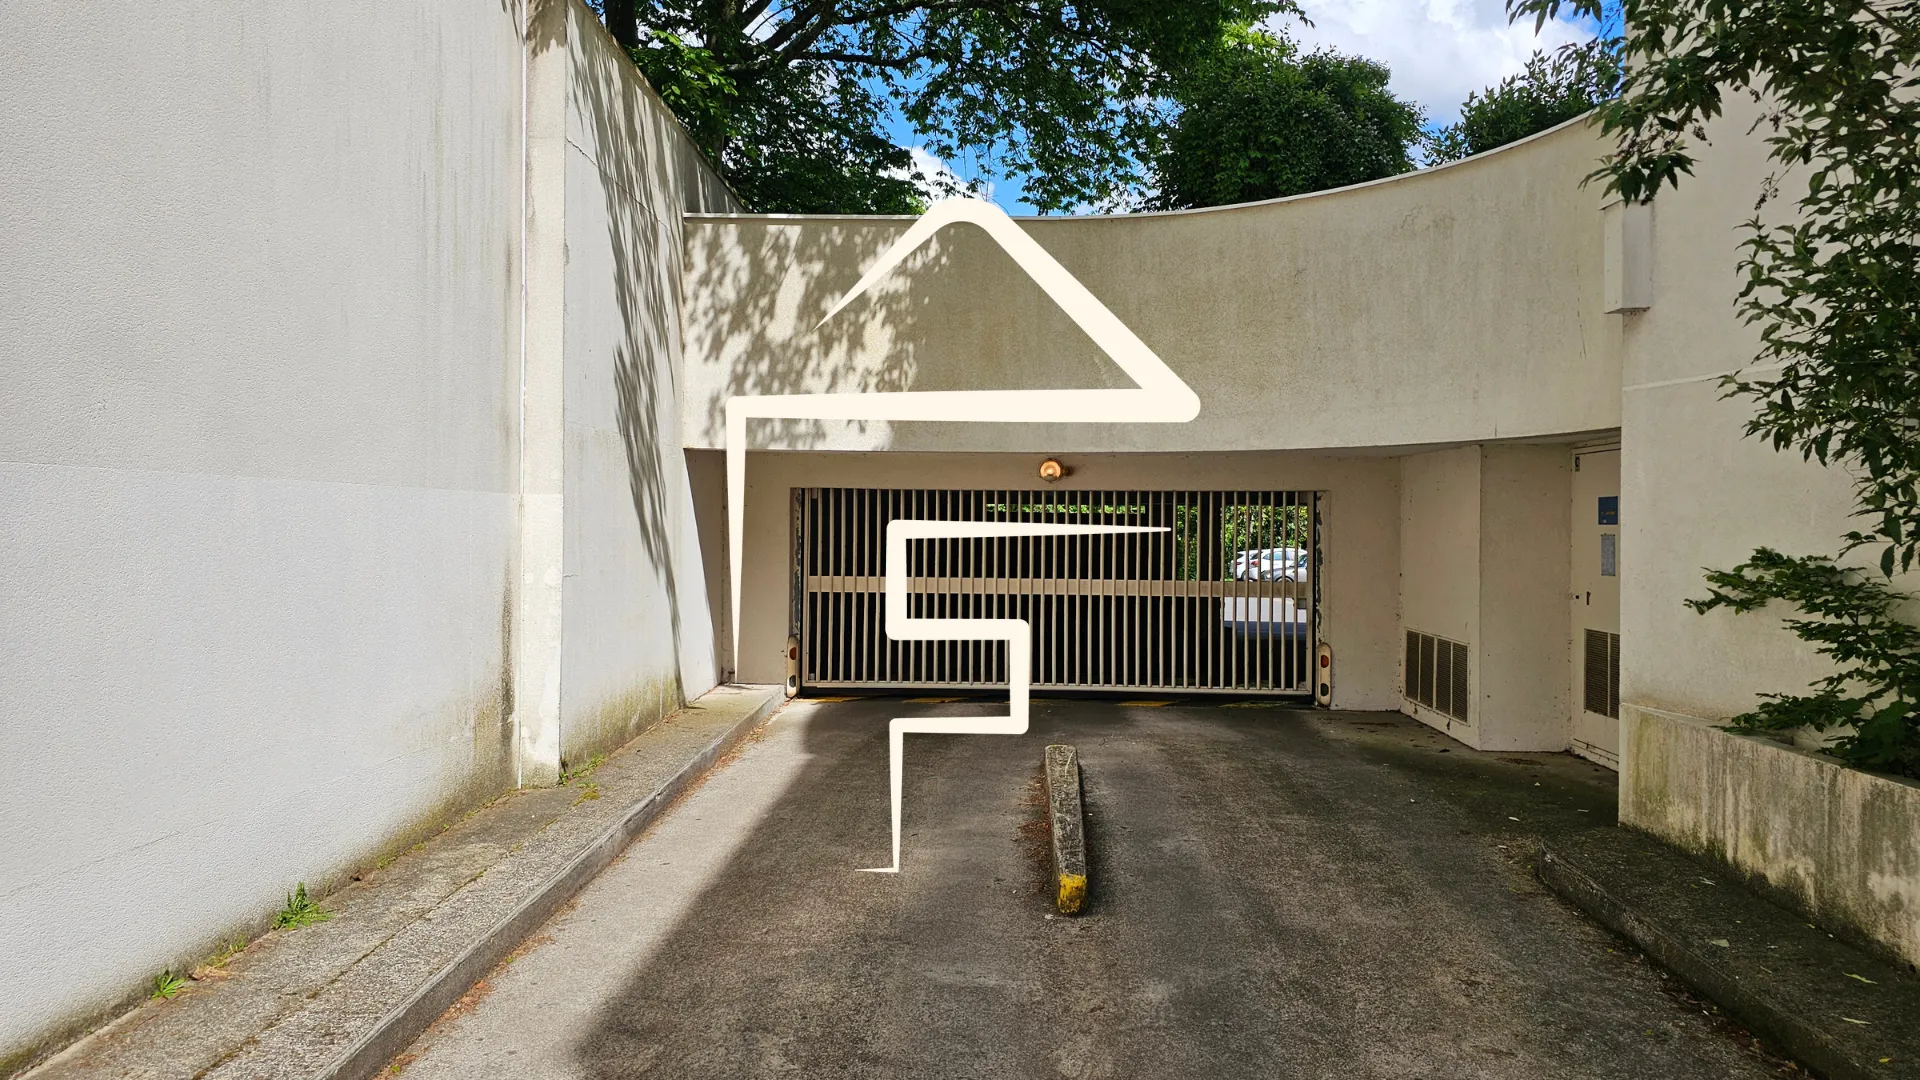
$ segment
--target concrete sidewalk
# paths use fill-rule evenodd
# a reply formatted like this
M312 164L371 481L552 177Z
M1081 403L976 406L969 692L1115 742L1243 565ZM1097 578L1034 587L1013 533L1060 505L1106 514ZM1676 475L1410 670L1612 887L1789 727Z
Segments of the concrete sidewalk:
M1729 1014L1829 1080L1887 1080L1920 1077L1920 983L1911 966L1879 950L1853 944L1743 886L1733 868L1699 862L1651 837L1624 828L1569 833L1544 841L1538 868L1542 881L1605 926L1624 937Z
M298 930L270 932L170 1001L147 1001L25 1075L32 1080L300 1078L354 1080L372 1075L605 866L678 795L691 788L782 702L775 688L730 686L718 688L652 727L567 787L512 792L468 817L386 867L366 872L357 883L324 899L333 919Z

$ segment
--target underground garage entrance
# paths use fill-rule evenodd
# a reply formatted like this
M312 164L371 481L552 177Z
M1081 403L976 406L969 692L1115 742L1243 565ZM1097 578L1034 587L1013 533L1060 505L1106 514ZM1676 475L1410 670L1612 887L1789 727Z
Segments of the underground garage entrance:
M1317 496L1309 491L994 490L793 488L789 677L795 690L995 689L1007 685L1005 644L979 641L894 641L886 636L883 615L884 536L893 519L1156 526L1166 532L1107 535L922 540L909 547L909 612L919 618L1019 618L1031 624L1035 689L1283 695L1310 695L1319 598Z

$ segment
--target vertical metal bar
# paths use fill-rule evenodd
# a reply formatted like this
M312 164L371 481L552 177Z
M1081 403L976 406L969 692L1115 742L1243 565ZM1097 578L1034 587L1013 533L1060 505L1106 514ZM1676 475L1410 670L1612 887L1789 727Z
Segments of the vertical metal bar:
M1210 657L1207 667L1210 685L1237 685L1243 682L1246 657L1246 634L1237 632L1229 633L1227 616L1244 614L1247 591L1245 580L1233 578L1231 561L1245 544L1243 516L1249 500L1244 490L1221 495L1222 504L1216 529L1219 539L1211 575L1218 584L1222 599L1220 615L1209 619L1209 640L1219 642L1208 650L1216 656ZM1231 605L1238 605L1241 611L1233 611Z
M858 503L861 521L860 532L862 539L862 570L869 580L882 569L879 563L880 552L876 540L877 489L862 490ZM875 603L879 596L869 590L863 596L864 601L861 607L862 632L857 653L861 680L870 682L874 680L873 659L875 641L884 634L876 622L880 614Z
M829 677L832 681L843 681L844 675L840 663L842 647L841 640L844 630L842 617L845 592L840 546L843 531L840 527L839 516L842 500L842 489L834 488L825 492L828 496L825 560L832 568L831 573L834 581L828 613L831 630L827 656Z
M865 559L868 543L864 527L865 519L864 513L867 489L849 489L848 507L850 524L849 536L852 542L850 570L859 584L850 612L850 635L847 655L848 677L856 683L864 681L863 660L867 632L866 621L868 595L865 589Z
M1267 502L1274 504L1267 512L1267 534L1274 537L1270 544L1277 553L1273 566L1277 580L1269 587L1267 605L1273 608L1268 633L1279 632L1279 650L1267 649L1267 681L1274 690L1293 690L1288 674L1294 662L1294 630L1286 601L1292 592L1292 586L1285 579L1297 573L1291 553L1296 549L1286 531L1292 527L1294 494L1290 492L1267 492Z
M840 487L836 492L834 522L835 533L834 558L840 580L836 606L835 658L836 678L841 681L849 681L851 674L847 664L848 651L851 646L851 621L855 596L848 576L852 571L848 547L852 539L846 525L846 515L848 507L848 490Z
M1299 572L1298 547L1292 534L1297 514L1295 507L1298 493L1287 491L1272 496L1278 507L1275 511L1275 545L1283 554L1283 559L1277 566L1281 580L1277 582L1271 603L1276 607L1275 624L1280 634L1280 651L1271 663L1273 689L1293 690L1293 672L1295 668L1296 637L1293 624L1293 597Z
M1201 548L1207 592L1220 596L1219 614L1215 613L1211 602L1201 601L1197 606L1203 614L1197 649L1202 657L1197 665L1201 678L1210 684L1213 680L1214 659L1227 660L1231 650L1227 648L1225 617L1237 591L1235 583L1227 580L1225 557L1229 529L1239 492L1218 491L1207 494L1215 509L1205 527ZM1215 646L1217 632L1220 644Z
M1242 587L1248 598L1244 603L1251 617L1258 616L1260 631L1245 636L1250 638L1244 649L1246 672L1242 680L1251 688L1266 688L1269 671L1268 660L1272 651L1270 613L1259 606L1271 603L1270 590L1263 587L1265 559L1261 556L1250 560L1257 570ZM1246 539L1241 545L1252 551L1264 553L1272 548L1268 531L1271 521L1271 503L1266 492L1248 492L1246 499Z
M799 638L801 645L801 675L803 684L815 679L812 632L814 596L810 589L803 595ZM810 488L806 493L801 520L802 585L803 589L814 568L813 517L817 494ZM732 662L737 672L738 662L737 656Z
M885 632L884 594L877 603L877 611L879 631L876 635L876 646L879 659L878 666L878 677L885 682L898 682L897 645ZM881 569L884 576L884 551L886 528L898 515L898 489L881 489L880 496L881 514L877 541L880 546Z
M882 513L884 506L882 489L869 489L865 499L867 520L865 528L869 577L876 571L883 573L883 542L879 538L883 534ZM882 614L880 607L881 593L869 592L867 628L862 650L865 664L865 674L868 681L879 681L878 661L881 644L885 639L884 629L878 624Z
M923 643L916 640L907 643L909 681L918 684L924 682L924 656ZM903 513L910 518L919 519L923 517L924 493L918 489L906 492ZM909 610L912 611L913 599L909 593ZM908 560L909 573L913 565L911 556Z
M1113 671L1118 654L1118 621L1115 615L1115 599L1114 582L1116 569L1114 565L1118 535L1101 537L1101 586L1103 662L1100 674L1102 685L1113 686L1118 682ZM1103 524L1115 524L1114 492L1102 492L1100 504Z
M1221 681L1237 684L1243 680L1245 634L1237 632L1229 635L1228 616L1239 617L1244 611L1244 581L1232 577L1230 560L1245 543L1240 531L1239 516L1246 502L1243 490L1217 493L1218 511L1209 539L1218 536L1218 549L1213 560L1220 565L1210 568L1210 576L1221 597L1220 616L1208 620L1219 625L1220 647L1207 650L1219 653ZM1210 643L1216 628L1209 626L1208 637Z
M936 546L935 564L933 568L934 586L939 608L938 618L952 618L953 613L945 579L949 576L952 540L942 539L934 542ZM945 662L939 673L941 682L952 682L956 669L956 642L946 641L943 648ZM948 489L938 489L936 497L937 501L936 516L939 521L952 520L949 513L950 499Z
M1143 570L1143 550L1150 534L1131 534L1130 539L1129 572L1134 582L1129 614L1130 620L1130 667L1128 673L1129 685L1137 685L1143 681L1145 669L1142 650L1145 642L1144 608L1145 600L1141 583L1146 576ZM1134 524L1150 524L1144 509L1147 504L1142 492L1136 489L1132 494L1134 508Z
M1292 579L1287 590L1289 601L1289 632L1295 640L1305 643L1305 665L1301 664L1298 654L1303 652L1301 645L1296 644L1289 648L1287 655L1287 688L1297 690L1314 661L1311 637L1311 627L1299 618L1306 602L1303 595L1307 590L1310 575L1317 573L1306 534L1309 510L1306 504L1309 495L1298 491L1289 493L1289 544L1294 550Z
M1309 605L1308 669L1305 673L1307 683L1311 688L1318 677L1318 649L1321 638L1321 605L1323 600L1324 560L1322 548L1321 525L1322 500L1319 491L1310 492L1310 512L1306 518L1307 533L1305 541L1310 552L1308 601Z
M1161 596L1166 586L1163 580L1167 558L1166 553L1171 542L1170 533L1153 533L1143 540L1142 551L1143 558L1142 577L1155 583L1143 607L1144 664L1142 683L1148 686L1157 685L1162 666L1159 653L1162 636L1160 629L1162 610ZM1148 523L1158 525L1166 523L1170 494L1163 490L1153 496Z
M1074 637L1074 664L1072 669L1074 681L1084 686L1089 680L1092 626L1089 592L1091 583L1090 562L1093 552L1091 543L1092 537L1083 535L1073 538L1075 573L1069 585L1075 595L1073 600L1078 633ZM1085 496L1075 498L1072 520L1085 522L1087 518Z

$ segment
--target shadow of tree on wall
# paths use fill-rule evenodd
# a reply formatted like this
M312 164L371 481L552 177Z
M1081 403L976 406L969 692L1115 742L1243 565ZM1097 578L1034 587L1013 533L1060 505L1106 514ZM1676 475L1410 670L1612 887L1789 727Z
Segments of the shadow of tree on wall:
M823 325L818 322L869 265L910 226L910 218L690 219L687 230L685 334L687 390L695 398L684 411L692 443L723 446L725 400L735 394L767 394L1129 388L1135 385L984 230L967 223L943 229L890 274ZM881 427L885 438L864 443L889 449L996 450L1043 425L956 425L931 422L899 422ZM837 431L867 432L864 424L763 420L751 432L753 446L800 450L825 448ZM1166 339L1166 332L1135 326L1145 339ZM1045 229L1028 229L1037 239L1049 235Z
M683 614L676 555L675 496L679 490L668 464L680 459L673 403L676 380L677 288L678 218L682 209L714 197L674 163L698 154L609 37L604 41L581 40L570 72L569 142L573 141L572 118L577 117L590 146L582 148L598 168L614 269L612 285L618 321L611 360L616 424L625 455L634 520L645 557L662 584L675 663L671 687L663 687L656 707L663 713L684 704ZM598 23L575 7L581 36L605 33ZM576 343L569 342L568 395L578 390L571 360ZM596 377L601 370L592 356L582 360Z
M723 389L688 411L702 411L703 436L722 446L725 402L732 396L898 392L915 389L921 314L931 302L927 291L907 289L908 280L945 268L950 253L937 241L915 252L898 270L824 324L816 325L870 264L913 223L909 218L840 219L832 229L807 220L751 222L730 229L690 222L683 276L687 298L686 321L706 334L699 362L727 364ZM825 427L816 421L762 420L749 430L750 445L813 449L826 443ZM769 331L782 325L809 328L789 338L776 338Z

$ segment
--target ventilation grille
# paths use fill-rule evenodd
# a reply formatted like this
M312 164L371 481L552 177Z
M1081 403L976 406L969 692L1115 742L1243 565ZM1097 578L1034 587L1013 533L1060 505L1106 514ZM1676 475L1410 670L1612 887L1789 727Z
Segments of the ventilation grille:
M1405 698L1465 722L1469 714L1470 691L1468 645L1410 630L1406 633Z
M1619 716L1620 657L1620 635L1587 628L1584 632L1584 699L1583 706L1586 711L1614 718Z

